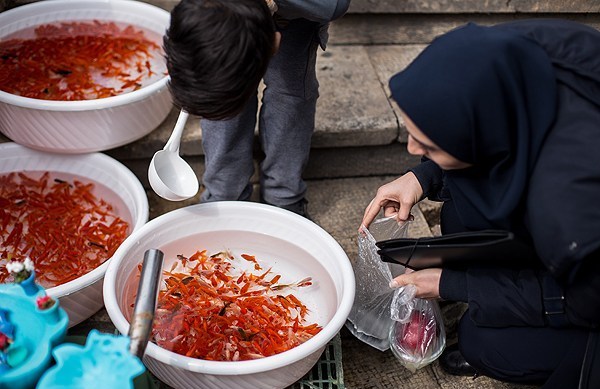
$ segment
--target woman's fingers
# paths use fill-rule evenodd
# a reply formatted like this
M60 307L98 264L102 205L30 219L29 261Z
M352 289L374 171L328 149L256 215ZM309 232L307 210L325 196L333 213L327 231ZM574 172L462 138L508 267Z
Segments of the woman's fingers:
M376 198L373 198L365 210L361 224L361 227L368 228L373 221L377 216L379 212L381 207L377 204L376 206L375 204Z
M375 197L371 200L364 213L362 223L363 226L368 228L369 226L377 216L382 208L384 209L384 216L389 217L395 215L399 222L403 222L411 219L410 211L412 207L420 198L422 194L422 188L414 173L410 172L393 181L383 185L378 189Z
M404 222L408 220L412 220L411 209L419 200L423 194L423 190L416 176L410 172L378 188L376 196L371 201L365 210L361 225L368 228L375 219L383 207L383 213L387 218L396 215L396 219L400 222Z
M393 217L393 216L397 215L400 207L399 207L398 203L394 202L389 202L388 200L388 203L383 207L384 209L384 216L387 217Z
M436 268L428 269L408 272L397 277L390 282L390 287L395 288L405 286L411 284L417 288L416 297L421 298L439 298L439 284L441 277L442 269Z
M410 219L412 215L410 213L413 204L404 203L399 206L398 211L398 215L397 217L398 221L403 222L412 219Z

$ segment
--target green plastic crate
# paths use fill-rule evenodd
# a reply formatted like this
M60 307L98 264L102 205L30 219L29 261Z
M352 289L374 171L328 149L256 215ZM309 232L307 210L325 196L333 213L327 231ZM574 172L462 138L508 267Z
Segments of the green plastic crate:
M312 369L302 379L287 389L345 389L343 377L341 338L339 332L327 345L323 353L318 361Z
M339 332L327 345L320 358L313 368L301 380L285 389L345 389L343 378L341 338ZM149 388L156 389L173 389L153 377L153 385Z

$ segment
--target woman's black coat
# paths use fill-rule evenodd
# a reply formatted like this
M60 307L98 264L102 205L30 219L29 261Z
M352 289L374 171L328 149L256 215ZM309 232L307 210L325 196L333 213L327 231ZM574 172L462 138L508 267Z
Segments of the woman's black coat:
M471 318L479 325L495 327L516 326L576 326L595 328L600 327L600 205L596 203L600 197L600 32L580 24L555 20L536 20L502 24L491 28L520 34L541 47L551 62L555 83L556 106L553 110L551 125L544 131L538 154L523 172L527 178L524 188L516 199L514 210L498 219L470 217L478 213L457 201L453 201L466 229L501 228L513 230L522 238L531 242L538 253L541 266L516 269L497 267L470 267L465 271L444 270L439 291L444 299L468 301ZM425 161L413 170L422 185L427 198L455 199L456 187L447 184L458 176L453 172L443 172L431 161ZM394 93L393 78L390 84Z

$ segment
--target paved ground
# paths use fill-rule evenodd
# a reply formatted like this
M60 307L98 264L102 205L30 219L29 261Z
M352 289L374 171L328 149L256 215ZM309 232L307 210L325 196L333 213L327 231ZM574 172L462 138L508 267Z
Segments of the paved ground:
M347 330L342 329L342 362L345 387L349 389L427 389L431 388L450 389L519 389L530 389L530 387L505 384L482 376L474 380L468 377L455 377L445 374L436 362L414 373L407 370L396 360L391 351L381 352L363 343L352 336ZM356 261L358 250L356 239L356 231L361 219L364 208L369 202L378 186L390 180L391 176L317 180L309 181L308 197L309 201L309 211L315 222L331 234L343 247L351 261ZM415 219L408 234L414 236L425 236L436 232L436 206L432 203L426 203L421 207L414 209ZM70 334L87 334L92 327L108 332L115 331L104 309L86 321L70 330ZM150 205L151 218L179 207L197 203L197 198L180 203L168 202L157 197L153 192L149 190L148 194ZM456 320L464 307L456 304L443 305L449 343L455 342L454 327Z

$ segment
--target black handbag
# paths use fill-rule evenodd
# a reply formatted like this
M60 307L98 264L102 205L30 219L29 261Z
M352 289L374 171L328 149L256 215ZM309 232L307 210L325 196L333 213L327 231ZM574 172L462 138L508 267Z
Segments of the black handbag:
M436 237L404 238L381 241L376 243L380 257L384 262L393 263L398 263L404 266L415 270L436 267L468 265L470 263L515 266L533 262L537 257L533 248L515 238L514 234L508 231L496 230L482 230L484 231L454 233Z

